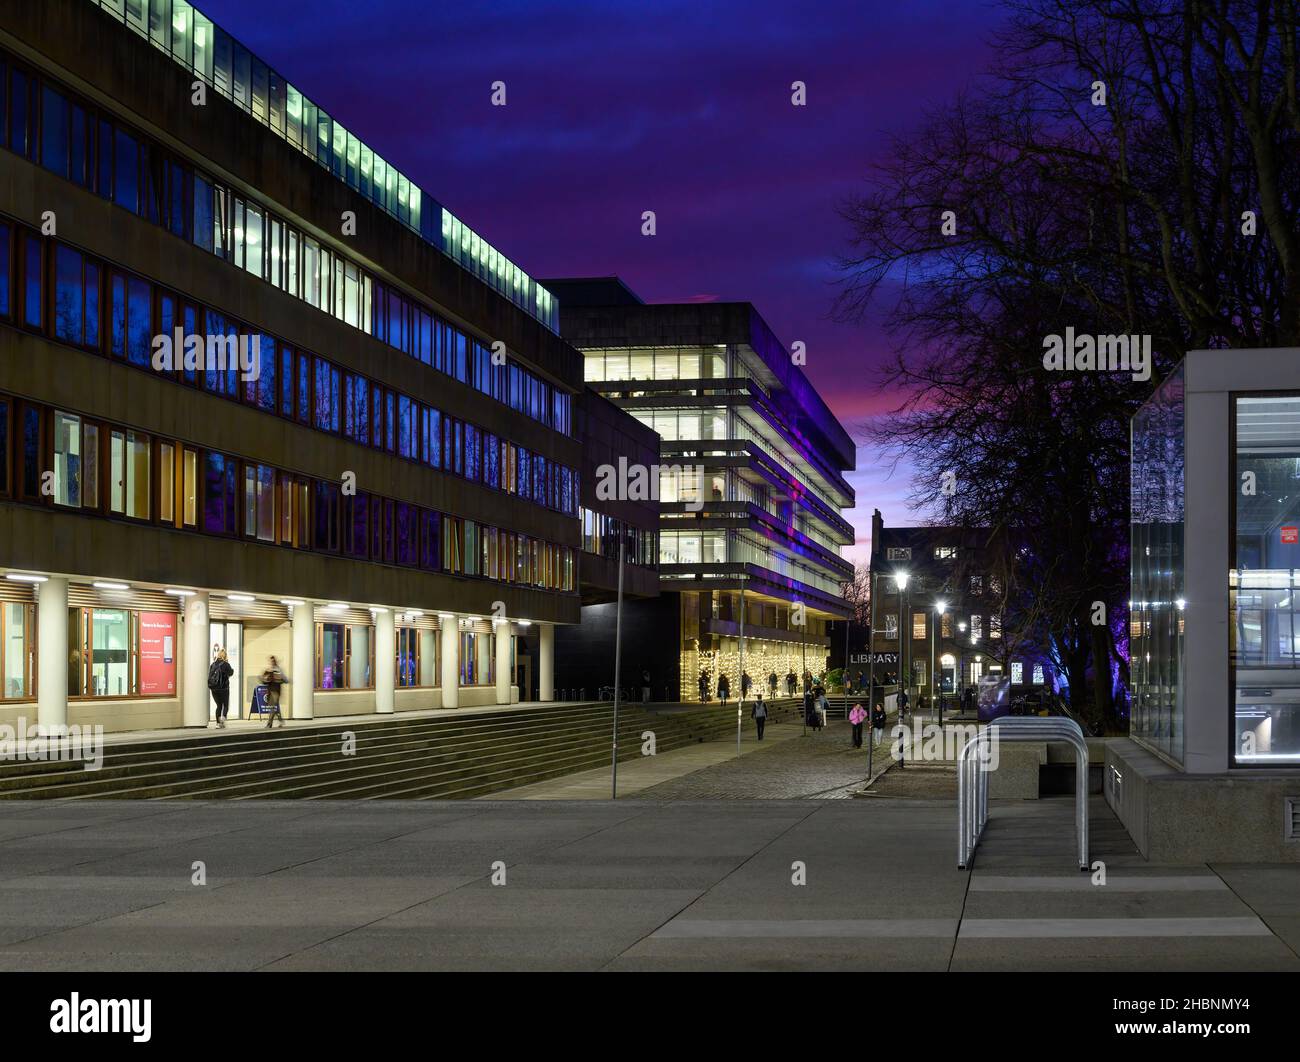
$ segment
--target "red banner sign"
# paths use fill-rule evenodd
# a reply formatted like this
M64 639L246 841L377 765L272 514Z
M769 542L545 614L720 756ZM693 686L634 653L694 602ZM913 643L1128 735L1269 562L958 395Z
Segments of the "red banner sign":
M142 696L174 695L176 690L176 635L177 617L174 613L152 612L139 612L140 649L140 692Z

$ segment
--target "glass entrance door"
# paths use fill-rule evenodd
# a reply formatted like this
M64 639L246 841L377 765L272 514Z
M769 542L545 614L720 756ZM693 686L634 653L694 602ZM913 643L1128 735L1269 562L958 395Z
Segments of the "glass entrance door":
M210 647L209 662L215 660L218 650L225 649L233 673L230 678L230 698L228 719L239 719L245 716L247 707L244 702L244 676L242 668L243 623L214 621L210 623ZM210 720L216 718L216 702L210 692L209 699Z

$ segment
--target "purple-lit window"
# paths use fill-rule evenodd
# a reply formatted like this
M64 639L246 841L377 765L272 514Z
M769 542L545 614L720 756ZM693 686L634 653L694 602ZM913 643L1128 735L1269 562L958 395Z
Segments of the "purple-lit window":
M209 451L205 456L204 501L203 508L203 529L209 533L222 534L236 534L238 514L237 507L238 461L216 452Z

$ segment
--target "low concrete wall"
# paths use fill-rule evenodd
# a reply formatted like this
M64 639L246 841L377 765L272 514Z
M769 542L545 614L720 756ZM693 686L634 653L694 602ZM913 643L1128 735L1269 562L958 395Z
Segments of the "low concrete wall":
M67 724L79 726L102 726L105 733L139 730L163 729L182 726L181 702L176 698L142 698L126 700L93 699L68 701ZM0 709L0 723L15 727L21 717L30 726L37 724L37 703L33 701L6 705Z
M1237 772L1191 775L1179 771L1127 738L1106 741L1104 796L1146 859L1163 863L1240 862L1300 862L1300 840L1286 840L1284 815L1286 798L1300 799L1300 776L1293 772Z

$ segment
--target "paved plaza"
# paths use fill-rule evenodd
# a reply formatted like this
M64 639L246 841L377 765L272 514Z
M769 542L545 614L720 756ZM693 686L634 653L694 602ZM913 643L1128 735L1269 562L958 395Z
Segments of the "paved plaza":
M954 809L950 801L869 798L832 800L618 801L28 803L7 805L0 829L0 967L7 970L417 970L457 969L830 970L1300 970L1300 866L1148 866L1100 800L1094 800L1093 857L1107 863L1106 886L1072 869L1070 801L994 802L988 832L971 873L955 869Z

